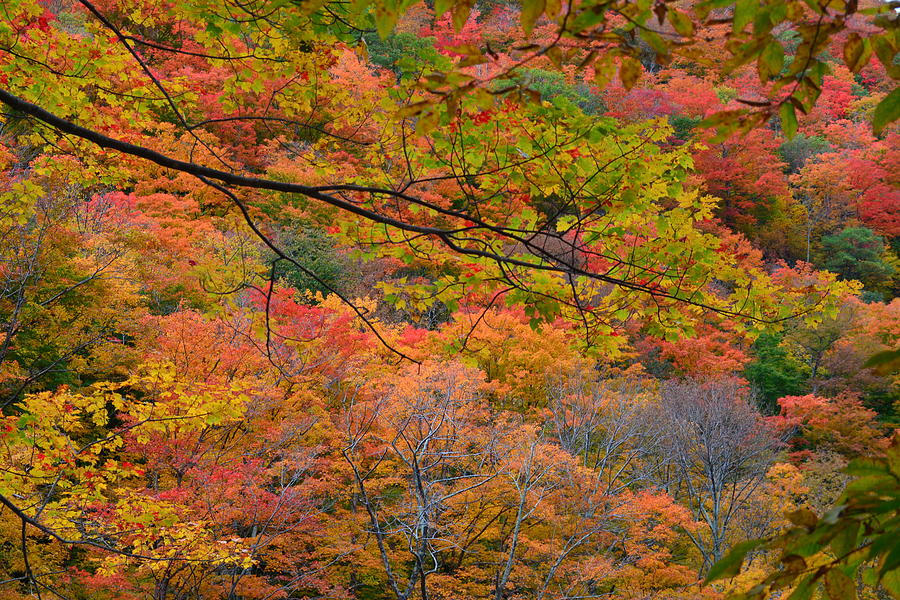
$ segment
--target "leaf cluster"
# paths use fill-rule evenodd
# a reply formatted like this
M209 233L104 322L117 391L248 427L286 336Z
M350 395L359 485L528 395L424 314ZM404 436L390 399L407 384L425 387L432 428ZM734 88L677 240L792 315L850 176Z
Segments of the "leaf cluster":
M820 517L808 509L799 509L786 515L794 526L785 532L772 538L752 540L738 544L710 570L707 578L710 582L736 576L750 553L765 550L779 553L778 566L771 574L750 589L733 597L742 600L760 600L771 597L781 590L792 590L787 597L793 600L811 599L816 589L822 589L826 597L832 600L856 599L856 578L870 585L880 585L895 598L900 598L900 546L896 541L900 535L900 434L896 434L883 457L858 458L848 465L846 472L854 478L848 485L836 506Z

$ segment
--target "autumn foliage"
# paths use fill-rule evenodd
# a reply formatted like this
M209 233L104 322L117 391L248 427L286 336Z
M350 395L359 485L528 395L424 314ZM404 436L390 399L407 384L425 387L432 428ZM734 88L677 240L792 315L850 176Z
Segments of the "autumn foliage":
M138 0L13 0L0 11L0 417L0 598L429 600L721 599L789 566L784 552L749 544L806 526L841 498L865 520L870 506L843 490L860 463L890 473L895 447L889 440L900 418L900 379L890 360L870 362L900 344L900 175L895 80L897 42L875 3L846 3L844 21L814 3L619 2L602 15L577 2L570 22L559 3L237 2ZM899 592L897 563L860 577L852 592L868 599ZM822 566L819 576L830 599L851 588ZM826 539L808 565L842 559Z

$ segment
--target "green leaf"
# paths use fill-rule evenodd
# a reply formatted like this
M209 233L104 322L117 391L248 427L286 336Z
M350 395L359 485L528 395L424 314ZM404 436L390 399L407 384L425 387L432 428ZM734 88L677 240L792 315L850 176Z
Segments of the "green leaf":
M811 598L814 587L814 583L811 575L807 575L794 590L788 598L788 600L807 600Z
M547 49L546 55L551 61L554 65L558 69L562 67L563 56L563 52L561 48L557 46L554 46Z
M900 568L883 574L881 577L880 583L883 588L890 593L893 598L900 600Z
M545 0L523 0L520 19L523 29L526 35L530 35L538 18L543 14L545 7Z
M863 366L872 369L880 375L885 376L900 372L900 349L896 350L891 350L880 352L869 358Z
M863 56L865 48L864 41L858 33L854 32L849 35L843 49L843 56L848 69L852 72L857 72L863 64L861 60Z
M855 495L860 495L868 492L889 490L894 487L895 480L889 476L867 476L852 481L845 487L845 494L851 497Z
M884 577L884 574L900 569L900 544L895 544L884 558L880 566L879 571L880 576ZM896 536L896 532L891 530L887 535L892 536Z
M836 556L843 556L851 552L857 545L860 526L858 522L851 521L831 540L831 548Z
M668 14L669 20L678 34L685 37L689 37L693 35L694 31L694 24L689 17L682 12L673 9L669 9Z
M740 572L743 561L748 553L762 545L766 541L761 539L756 539L743 542L735 545L724 557L714 564L707 575L706 583L735 576Z
M796 133L798 128L797 118L793 104L789 102L785 102L778 108L782 123L782 129L785 135L788 139L792 139Z
M783 570L787 573L799 574L803 572L807 569L807 564L804 558L796 554L788 554L781 559L784 566Z
M415 123L415 130L417 135L424 135L434 130L439 125L439 115L434 109L422 112Z
M640 77L642 69L641 63L636 59L630 56L626 56L622 58L619 70L619 75L623 85L627 91L628 90L632 89Z
M668 46L661 36L650 30L641 30L640 35L641 39L648 43L652 49L656 52L657 56L662 57L669 55L669 48Z
M824 586L827 596L832 600L854 600L857 598L856 587L852 579L839 568L832 568L826 572L824 579Z
M387 38L396 24L399 15L396 11L390 10L384 6L382 6L374 11L374 18L377 32L382 39Z
M452 20L455 30L458 31L462 30L468 20L471 13L472 4L469 2L457 2L452 9Z
M782 45L778 41L774 40L765 46L760 55L757 65L758 72L761 82L765 83L770 78L778 75L783 67L784 61L784 53Z
M867 476L871 475L882 476L889 474L889 470L885 462L879 459L866 457L860 457L851 461L844 470L845 473L856 476Z
M900 117L900 88L896 88L883 99L879 103L875 109L872 122L873 132L876 135L880 135L885 127Z
M557 232L563 232L568 230L574 225L576 221L576 217L573 215L566 215L557 219L556 228Z
M897 54L894 39L893 41L891 32L886 32L880 35L872 37L871 41L874 46L874 50L882 64L887 71L889 76L893 78L900 78L900 65L894 65L894 56Z
M435 0L434 5L435 18L437 19L443 16L454 4L454 0Z
M812 511L802 508L788 513L787 512L786 516L790 522L798 526L810 529L814 528L818 522L818 517Z
M548 17L552 19L557 18L559 14L562 9L562 0L545 0L545 11Z
M738 0L735 4L732 22L734 32L741 32L745 26L753 20L756 12L760 7L758 0Z

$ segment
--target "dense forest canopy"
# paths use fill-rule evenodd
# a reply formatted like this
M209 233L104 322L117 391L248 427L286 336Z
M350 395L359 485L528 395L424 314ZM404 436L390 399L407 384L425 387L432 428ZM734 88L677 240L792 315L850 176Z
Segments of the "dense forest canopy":
M485 0L5 0L0 18L0 598L127 599L537 599L900 598L900 299L900 58L900 22L895 1Z

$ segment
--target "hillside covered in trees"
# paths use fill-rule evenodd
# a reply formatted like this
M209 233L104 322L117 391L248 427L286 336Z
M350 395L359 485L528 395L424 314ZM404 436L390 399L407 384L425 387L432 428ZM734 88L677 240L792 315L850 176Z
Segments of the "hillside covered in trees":
M900 598L900 236L900 26L896 2L825 0L353 0L6 0L0 3L0 599L127 600L574 600L875 599Z

